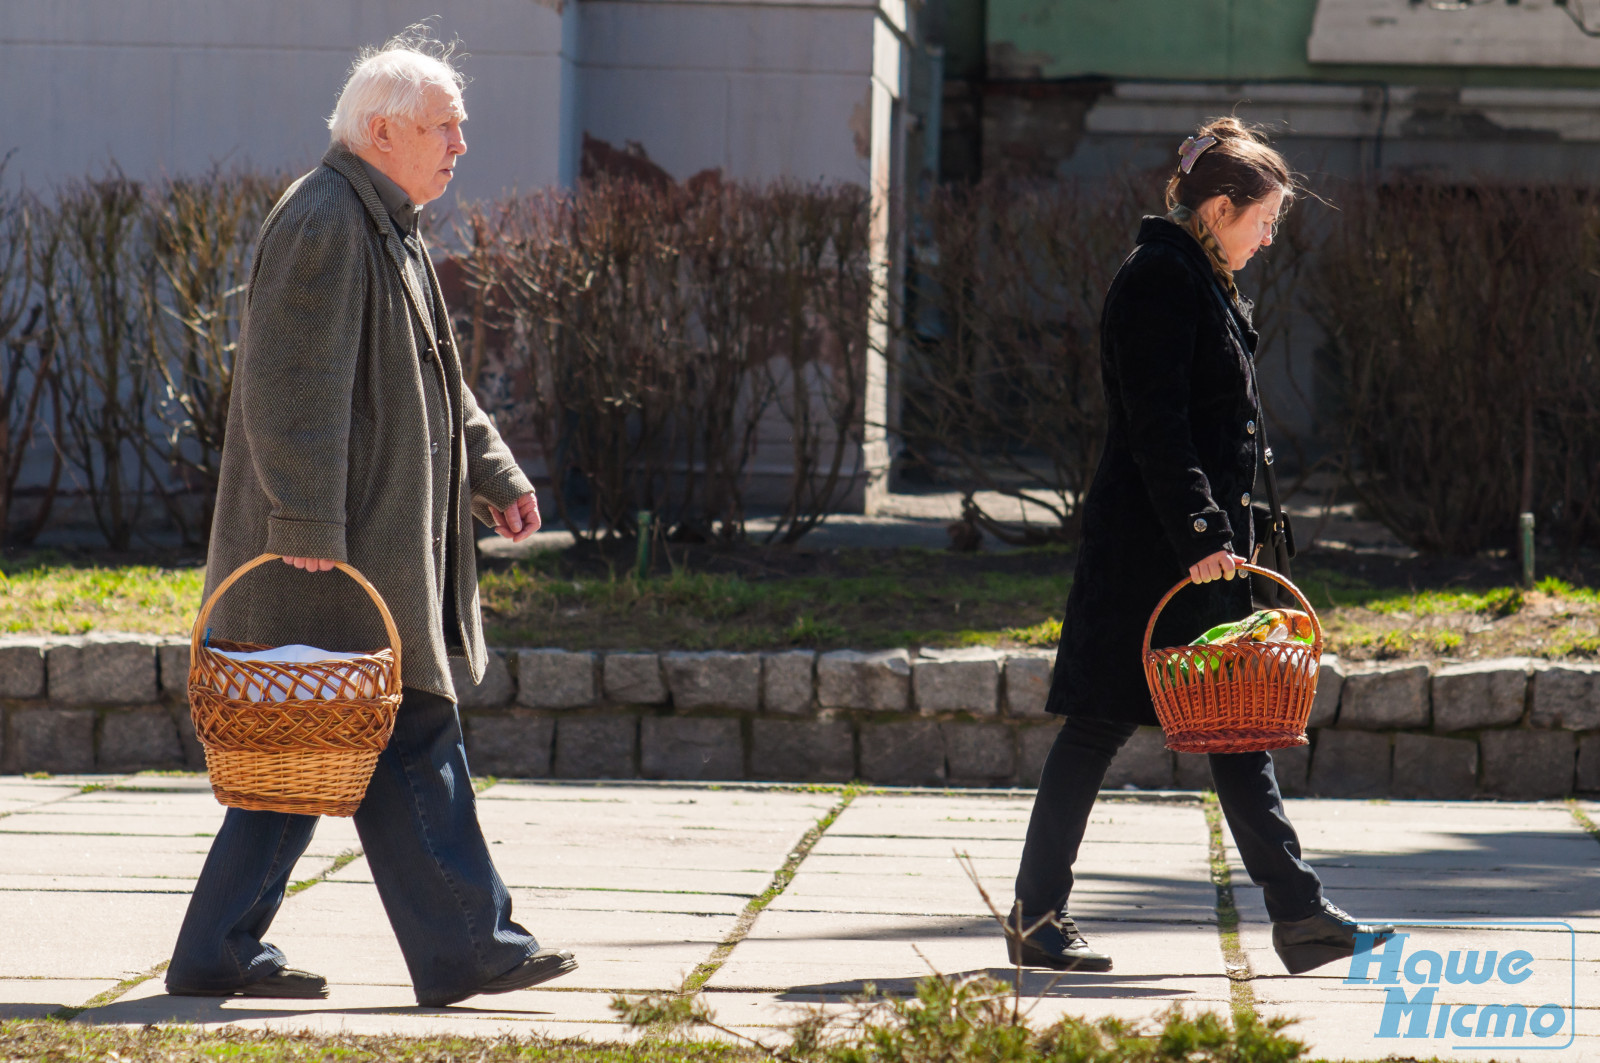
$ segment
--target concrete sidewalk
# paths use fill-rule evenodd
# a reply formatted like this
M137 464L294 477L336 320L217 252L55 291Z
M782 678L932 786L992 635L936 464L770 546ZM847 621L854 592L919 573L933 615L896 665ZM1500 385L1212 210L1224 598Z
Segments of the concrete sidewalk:
M867 983L904 993L932 967L948 974L984 972L1010 980L1001 935L954 854L967 853L997 904L1007 904L1032 798L1020 791L869 791L846 803L843 794L767 787L498 782L480 795L481 818L521 920L546 943L575 949L581 969L551 986L436 1010L418 1008L349 820L325 820L293 879L307 884L288 899L270 935L295 965L326 974L334 988L327 1002L215 1000L165 997L159 975L221 813L202 777L0 778L0 1020L83 1008L76 1021L138 1025L163 1022L379 1033L537 1034L619 1041L629 1036L607 1008L614 993L675 990L692 971L711 972L702 991L723 1023L779 1044L782 1025L809 1005L837 1006ZM1427 1018L1421 1037L1378 1038L1389 990L1382 984L1346 984L1347 962L1289 978L1271 951L1266 914L1223 829L1241 923L1237 949L1218 929L1219 896L1210 872L1212 835L1198 794L1115 794L1098 805L1081 854L1073 910L1094 945L1115 957L1112 974L1024 978L1035 1022L1063 1015L1150 1018L1174 1004L1228 1012L1236 984L1261 1014L1299 1016L1295 1031L1323 1058L1600 1059L1600 845L1579 820L1596 806L1294 800L1288 806L1332 899L1364 917L1406 920L1406 977L1397 984L1412 1005L1429 972L1412 964L1421 949L1530 953L1532 960L1505 982L1439 984L1438 1003L1494 1005L1558 1003L1564 1025L1550 1037L1473 1038ZM787 864L795 877L758 915L758 900ZM1397 1014L1401 1034L1418 1031L1417 1009ZM807 849L808 831L845 806ZM1473 927L1491 921L1533 921L1533 926Z

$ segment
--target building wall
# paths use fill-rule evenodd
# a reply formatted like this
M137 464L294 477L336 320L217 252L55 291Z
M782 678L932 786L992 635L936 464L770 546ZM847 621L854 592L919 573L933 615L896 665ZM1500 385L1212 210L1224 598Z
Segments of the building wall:
M416 0L361 0L349 4L319 0L113 0L49 3L7 2L0 51L0 97L12 104L0 133L0 151L15 151L9 175L37 188L116 165L133 177L202 171L217 163L299 171L313 167L328 143L325 123L355 52L437 12L439 5ZM447 17L434 22L441 37L458 36L471 56L466 60L469 150L452 193L470 198L493 195L504 188L548 185L560 180L563 148L563 14L554 0L549 7L529 0L455 0Z
M1583 37L1565 13L1544 0L1527 0L1508 11L1502 3L1467 11L1442 11L1403 0L1086 0L986 0L988 78L1060 78L1097 75L1115 78L1191 80L1245 80L1286 79L1383 82L1429 85L1589 86L1595 84L1594 67L1600 66L1600 41ZM1342 58L1371 55L1370 61L1311 62L1307 47L1317 22L1343 44L1330 53ZM1547 51L1560 49L1566 69L1529 65L1528 39L1548 40ZM1441 48L1437 42L1464 37L1483 42L1473 50ZM1397 38L1409 40L1410 48L1378 47ZM1372 42L1369 52L1361 49L1362 39Z
M869 150L869 102L875 5L820 2L786 5L767 3L679 3L672 0L596 0L580 5L580 113L583 134L644 156L679 180L710 169L741 180L767 181L776 179L866 181Z

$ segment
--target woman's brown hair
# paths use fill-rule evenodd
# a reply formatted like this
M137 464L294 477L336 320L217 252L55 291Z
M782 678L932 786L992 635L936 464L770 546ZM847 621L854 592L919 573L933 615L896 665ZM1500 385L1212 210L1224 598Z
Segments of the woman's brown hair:
M1195 132L1195 140L1213 136L1217 142L1200 153L1187 174L1180 168L1168 181L1165 194L1167 209L1180 206L1196 211L1201 204L1219 195L1226 195L1236 208L1262 200L1273 191L1282 190L1286 201L1292 198L1296 190L1294 176L1283 156L1269 145L1264 133L1231 116L1209 119Z

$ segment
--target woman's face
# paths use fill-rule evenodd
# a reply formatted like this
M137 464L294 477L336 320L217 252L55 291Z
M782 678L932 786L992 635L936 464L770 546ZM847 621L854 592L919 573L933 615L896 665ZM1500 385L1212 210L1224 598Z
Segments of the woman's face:
M1221 243L1232 270L1237 271L1245 267L1257 251L1271 244L1284 197L1282 190L1275 190L1259 201L1236 208L1226 195L1219 195L1201 205L1199 214Z

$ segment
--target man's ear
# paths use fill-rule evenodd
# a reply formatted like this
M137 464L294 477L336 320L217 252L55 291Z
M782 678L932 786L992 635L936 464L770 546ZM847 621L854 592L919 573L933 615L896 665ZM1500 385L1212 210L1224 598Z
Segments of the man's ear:
M378 150L387 152L393 150L393 142L391 138L392 131L387 117L379 115L370 119L368 128L369 138L373 147Z

